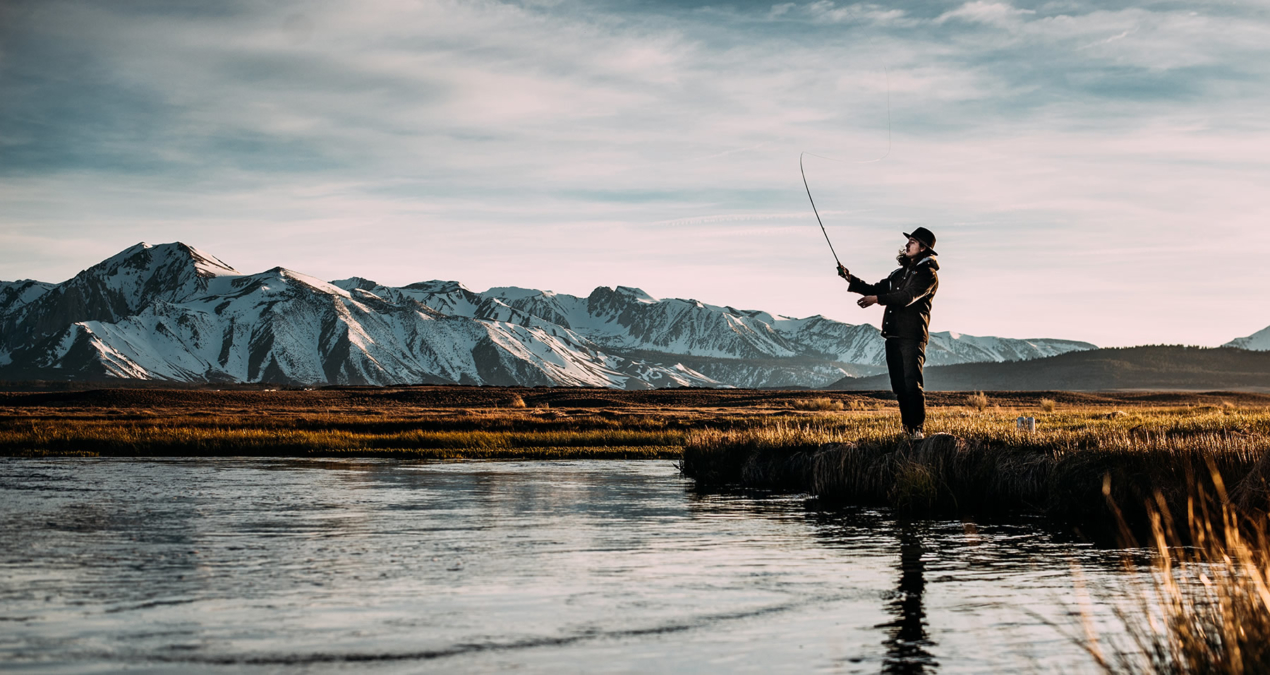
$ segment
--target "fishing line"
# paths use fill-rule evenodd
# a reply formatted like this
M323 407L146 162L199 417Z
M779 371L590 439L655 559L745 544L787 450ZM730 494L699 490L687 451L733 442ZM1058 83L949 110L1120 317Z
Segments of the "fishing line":
M847 161L803 151L800 155L799 160L800 171L805 188L814 213L837 264L841 268L841 264L832 245L826 229L815 205L806 176L803 160L808 155L830 161L847 163ZM887 150L883 155L875 159L848 163L866 164L879 162L888 157L891 151L892 139L891 111L889 81L889 71L884 69L886 80L887 122Z

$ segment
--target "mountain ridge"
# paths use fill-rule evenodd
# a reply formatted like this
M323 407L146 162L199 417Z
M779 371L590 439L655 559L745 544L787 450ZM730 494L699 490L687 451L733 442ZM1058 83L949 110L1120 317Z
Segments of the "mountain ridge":
M374 384L431 383L600 386L630 389L669 386L818 387L850 375L864 375L884 369L883 340L874 326L846 324L819 316L796 318L676 298L658 299L633 286L598 287L586 297L508 286L477 293L456 281L430 280L393 288L360 276L329 282L281 267L246 275L212 255L180 242L156 245L136 244L58 284L30 281L0 282L0 377L62 379L135 378L193 382L274 382L282 384ZM945 332L931 335L930 364L1042 357L1096 347L1086 342L1050 339L1020 340Z
M1223 346L1213 348L1164 345L1106 348L1067 353L1035 360L992 363L974 363L932 367L925 370L925 387L931 391L1027 391L1050 390L1075 391L1152 390L1227 390L1270 391L1270 352L1247 350ZM824 389L851 391L890 389L889 380L883 375L861 378L843 378Z

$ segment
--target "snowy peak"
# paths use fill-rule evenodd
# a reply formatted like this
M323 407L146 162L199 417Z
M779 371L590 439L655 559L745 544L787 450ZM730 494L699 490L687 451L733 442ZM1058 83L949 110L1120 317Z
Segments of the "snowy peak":
M555 292L515 287L494 287L489 289L480 295L488 297L497 297L505 302L523 300L531 298L552 298L556 296Z
M1049 357L1069 352L1096 349L1095 345L1085 342L1056 339L1010 339L994 337L983 337L945 331L932 334L927 351L927 360L930 365L949 365L971 362L996 362L1026 360Z
M72 287L82 291L110 296L110 301L129 313L136 312L155 300L178 302L189 298L207 289L209 280L224 276L239 276L238 272L215 257L180 242L156 245L152 245L142 242L82 272L62 287Z
M350 292L356 289L366 290L372 292L381 287L377 282L361 277L351 277L346 279L331 281L331 284Z
M656 303L658 300L640 289L632 287L618 286L615 290L616 293L637 302L648 304Z
M1254 351L1270 351L1270 326L1249 336L1235 339L1221 346L1230 347L1244 349Z
M114 275L130 269L144 278L168 274L180 273L181 268L188 267L195 276L206 278L229 275L239 275L237 271L216 257L181 242L153 245L141 242L88 269L103 275Z
M30 302L4 316L0 347L17 347L22 342L49 336L71 324L86 321L118 321L137 313L156 302L182 302L206 292L210 282L220 277L232 277L238 273L220 260L185 244L177 243L156 245L140 243L81 272L69 281L57 285ZM25 333L15 331L19 322L27 328Z
M407 285L404 288L431 294L441 294L470 293L475 294L462 283L455 281L432 280L430 281L418 282Z
M0 282L0 377L142 378L179 381L370 384L433 383L601 386L630 389L662 386L822 387L847 375L873 374L884 366L884 340L872 324L850 325L820 316L796 318L678 298L658 299L635 287L599 287L585 297L506 285L478 293L455 281L432 280L394 288L360 276L329 282L281 267L245 276L211 255L181 243L150 245L142 242L57 285L31 281ZM937 332L927 353L932 364L1030 359L1094 346L1061 340L1017 340Z
M275 267L260 275L255 275L263 282L267 283L271 281L284 287L289 288L299 285L326 295L332 295L347 298L351 297L348 291L334 284L282 267Z
M19 310L37 299L55 287L55 284L30 280L19 280L12 282L6 282L0 281L0 317Z

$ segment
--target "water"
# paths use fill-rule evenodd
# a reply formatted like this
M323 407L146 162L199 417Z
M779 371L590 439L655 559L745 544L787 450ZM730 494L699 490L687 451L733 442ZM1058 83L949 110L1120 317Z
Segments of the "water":
M1093 661L1064 634L1079 634L1073 570L1091 587L1124 587L1118 554L1060 540L1032 523L968 526L960 521L897 522L883 510L820 510L807 498L699 493L665 461L413 463L366 460L9 460L0 461L0 668L46 673L163 672L710 672L975 673L996 670L1095 672Z

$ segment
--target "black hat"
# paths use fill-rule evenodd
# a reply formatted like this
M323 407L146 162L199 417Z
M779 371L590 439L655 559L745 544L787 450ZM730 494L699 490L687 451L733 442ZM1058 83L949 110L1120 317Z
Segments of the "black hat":
M938 255L934 250L936 240L935 236L931 231L924 227L918 227L911 233L903 233L905 237L914 239L926 246L930 254L934 255Z

